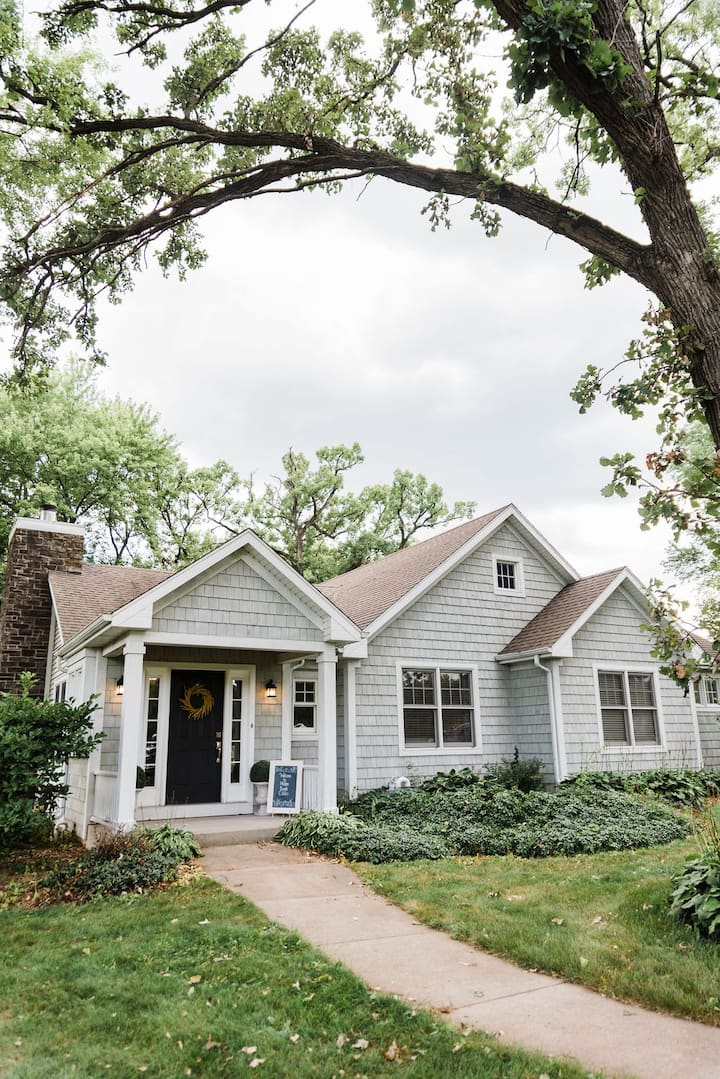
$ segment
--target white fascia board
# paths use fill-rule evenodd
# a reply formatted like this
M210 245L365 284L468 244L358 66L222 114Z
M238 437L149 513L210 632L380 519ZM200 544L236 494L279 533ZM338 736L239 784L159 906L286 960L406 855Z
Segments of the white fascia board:
M342 656L346 659L366 659L368 655L368 644L367 637L363 639L347 644L342 648Z
M575 569L537 529L514 504L510 504L509 508L520 526L530 535L542 556L548 561L554 564L554 568L560 570L560 575L567 578L566 583L571 583L580 579L580 575Z
M325 620L334 618L345 640L357 640L360 636L360 629L330 601L286 562L251 530L247 529L165 580L115 612L112 617L112 625L117 628L150 629L156 605L174 594L188 589L202 576L208 576L213 570L219 571L221 565L243 551L247 552L246 561L257 570L258 566L253 557L267 565L280 580L270 582L274 588L282 581L287 582L286 598L292 602L292 594L302 597L315 614L312 620L317 622L318 608Z
M59 650L64 643L64 638L62 633L62 629L58 613L56 600L50 579L50 575L48 575L48 583L51 599L52 611L55 621L55 651Z
M410 607L453 569L462 562L509 520L514 519L532 538L542 556L550 562L568 578L567 583L571 583L579 579L578 573L544 538L514 505L510 504L498 515L401 598L366 627L365 633L370 638L374 637L392 621Z
M66 657L85 647L92 647L90 642L99 634L106 630L111 624L111 619L105 615L97 616L97 618L58 649L58 655L61 657Z
M536 656L540 657L544 656L551 658L554 654L548 646L543 646L539 648L527 650L515 653L499 654L494 657L496 662L505 665L510 665L527 662Z

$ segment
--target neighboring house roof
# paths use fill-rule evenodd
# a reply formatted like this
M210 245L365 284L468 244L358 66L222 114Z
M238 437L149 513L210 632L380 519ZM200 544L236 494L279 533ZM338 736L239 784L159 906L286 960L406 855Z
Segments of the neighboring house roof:
M503 656L541 652L552 648L588 611L592 606L615 581L626 572L621 567L598 574L583 578L564 587L505 647L498 655Z
M101 615L108 615L171 576L168 571L124 566L83 563L81 573L51 571L48 578L63 641L67 641Z
M363 630L423 580L506 509L502 507L483 516L457 526L443 533L364 565L315 586Z
M703 652L704 652L711 657L716 657L716 652L710 639L699 633L695 632L691 632L689 635Z

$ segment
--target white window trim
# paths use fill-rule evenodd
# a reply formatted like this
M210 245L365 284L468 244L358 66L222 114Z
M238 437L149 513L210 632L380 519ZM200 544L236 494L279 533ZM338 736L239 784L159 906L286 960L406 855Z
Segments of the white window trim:
M493 578L493 589L495 594L505 597L511 596L522 597L526 596L524 568L524 560L515 554L507 554L493 550L491 554L491 562ZM498 585L498 575L497 571L498 563L506 563L514 565L515 571L516 587L512 589L502 588Z
M707 674L702 674L699 679L700 693L701 701L695 701L696 707L704 711L716 712L720 712L720 703L715 704L707 702L707 687L706 683L708 679L712 679L720 683L720 674L713 675Z
M316 670L307 670L299 669L293 673L291 684L291 733L292 741L318 741L318 674ZM314 728L295 727L294 723L295 693L296 682L314 682L315 686L314 719Z
M404 757L476 755L482 753L479 704L478 675L477 665L451 660L426 660L411 658L396 661L396 678L398 709L398 742L400 754ZM404 669L435 670L437 679L436 688L439 694L439 671L444 670L469 672L471 676L474 744L470 746L459 745L445 746L407 747L404 738L404 708L402 674ZM442 724L438 723L438 733L442 740ZM437 710L441 710L440 701Z
M666 750L666 741L664 720L660 690L659 671L656 665L628 662L622 663L610 661L606 662L593 662L592 667L597 716L599 743L603 753L610 754L626 754L630 753L651 754ZM652 674L658 736L658 741L654 743L635 743L634 724L628 723L628 733L630 740L626 744L606 743L604 735L598 673L600 671L616 671L626 673L647 673ZM626 694L628 689L626 679L625 686ZM627 707L630 708L629 697Z

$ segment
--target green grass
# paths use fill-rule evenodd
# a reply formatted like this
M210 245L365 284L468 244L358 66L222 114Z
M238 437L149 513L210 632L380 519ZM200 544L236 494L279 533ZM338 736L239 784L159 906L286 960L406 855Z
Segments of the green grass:
M588 1073L574 1066L508 1048L481 1034L463 1035L427 1013L418 1012L399 1001L373 993L340 965L331 963L294 934L270 923L252 905L204 879L156 893L34 910L10 909L0 912L3 968L0 980L0 1075L17 1079L114 1076L207 1077L255 1074L274 1079L345 1076L465 1077L469 1079L582 1079Z
M551 973L600 991L608 996L715 1025L720 1025L720 946L698 940L668 913L671 879L698 850L693 839L644 850L526 860L508 856L447 859L443 861L356 866L362 878L377 891L406 909L421 921L523 966Z

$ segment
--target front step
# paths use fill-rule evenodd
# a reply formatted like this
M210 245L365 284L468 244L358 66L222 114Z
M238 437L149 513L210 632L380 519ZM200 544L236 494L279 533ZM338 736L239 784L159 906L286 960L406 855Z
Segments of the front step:
M271 840L289 818L285 816L269 815L254 815L212 817L178 818L168 821L145 822L146 827L157 827L165 823L192 832L201 848L240 844L249 844Z

